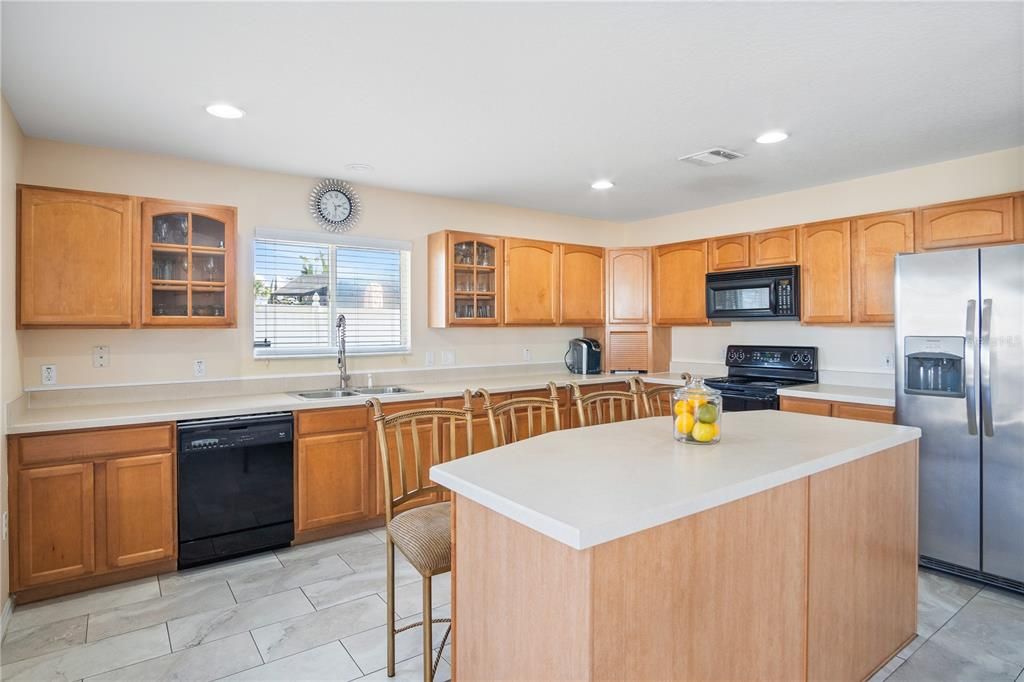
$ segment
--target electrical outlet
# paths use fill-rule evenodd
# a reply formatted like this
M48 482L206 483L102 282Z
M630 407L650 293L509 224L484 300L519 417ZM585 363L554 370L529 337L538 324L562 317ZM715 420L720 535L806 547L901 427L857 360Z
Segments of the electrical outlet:
M455 351L441 351L441 365L455 365Z
M206 374L206 369L205 360L195 360L193 364L193 371L194 377L204 377Z
M883 366L887 369L893 369L894 365L894 357L893 353L886 353L883 357Z
M56 365L41 365L41 381L43 385L57 385L57 369Z
M530 361L532 358L532 354L529 348L524 347L522 350L522 361Z
M8 537L9 529L9 525L8 512L4 511L2 515L2 537L3 541L7 541Z
M109 346L93 346L93 368L101 368L109 366L110 360L110 351Z
M435 366L435 353L432 351L426 351L425 353L424 362L425 366L430 367Z

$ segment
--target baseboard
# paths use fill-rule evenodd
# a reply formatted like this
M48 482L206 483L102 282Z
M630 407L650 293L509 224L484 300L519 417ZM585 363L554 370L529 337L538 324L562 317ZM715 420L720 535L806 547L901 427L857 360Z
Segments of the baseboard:
M3 606L2 613L2 617L0 617L0 642L5 637L7 629L13 613L13 600L9 595Z

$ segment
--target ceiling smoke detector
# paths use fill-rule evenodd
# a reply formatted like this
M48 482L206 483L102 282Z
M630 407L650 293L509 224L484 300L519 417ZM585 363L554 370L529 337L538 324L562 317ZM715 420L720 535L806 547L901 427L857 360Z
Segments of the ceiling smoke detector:
M713 148L701 152L685 156L679 157L679 161L689 163L703 167L716 165L737 159L744 158L743 154L722 148Z

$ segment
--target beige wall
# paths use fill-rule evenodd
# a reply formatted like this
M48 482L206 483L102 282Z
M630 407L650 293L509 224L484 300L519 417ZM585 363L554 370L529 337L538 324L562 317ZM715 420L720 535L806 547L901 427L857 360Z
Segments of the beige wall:
M205 359L209 378L332 371L336 365L332 359L253 360L252 355L252 236L257 227L319 232L305 206L315 178L269 173L159 156L27 139L21 182L35 184L227 204L238 207L239 237L238 329L234 330L33 330L20 332L23 349L22 366L25 387L38 386L40 364L57 364L60 385L83 385L192 379L192 360ZM456 350L456 365L511 363L522 362L522 347L529 347L534 362L561 360L568 339L580 335L580 328L484 329L429 330L426 319L426 234L446 228L602 245L620 225L548 213L362 186L357 188L365 210L354 235L412 241L412 354L352 359L350 370L421 367L425 351ZM110 345L112 360L109 368L93 369L91 352L94 345Z
M1024 188L1024 146L970 157L786 193L774 195L632 223L625 226L624 243L650 245L724 234L770 228L1020 190ZM673 330L673 360L679 362L721 362L725 344L772 343L790 345L817 345L821 350L820 363L824 370L888 373L883 364L884 356L894 349L893 327L869 328L806 326L790 322L733 323L731 327L697 328L678 327Z
M0 95L0 310L2 314L0 321L0 412L0 494L3 514L8 511L8 500L6 439L1 435L5 432L6 410L2 407L21 393L21 384L18 339L15 329L14 307L15 303L15 261L16 183L20 173L24 139L20 128L2 95ZM0 606L6 603L9 592L9 555L7 538L0 545Z

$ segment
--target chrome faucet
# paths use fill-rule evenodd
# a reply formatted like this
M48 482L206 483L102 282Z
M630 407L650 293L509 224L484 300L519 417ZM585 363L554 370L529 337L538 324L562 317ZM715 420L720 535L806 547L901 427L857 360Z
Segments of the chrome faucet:
M342 391L348 389L348 384L350 377L347 371L346 342L346 319L344 314L338 314L336 324L337 332L338 354L337 363L340 375L340 382L339 387Z

